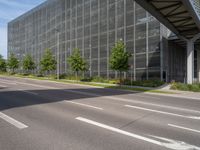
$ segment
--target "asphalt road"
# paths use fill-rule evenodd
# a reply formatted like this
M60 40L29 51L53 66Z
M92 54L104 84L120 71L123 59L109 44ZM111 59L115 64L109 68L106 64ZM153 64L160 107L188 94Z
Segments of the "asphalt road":
M70 84L66 84L44 81L4 77L0 77L0 150L166 150L170 149L175 150L200 150L200 99L194 99L178 98L125 91Z

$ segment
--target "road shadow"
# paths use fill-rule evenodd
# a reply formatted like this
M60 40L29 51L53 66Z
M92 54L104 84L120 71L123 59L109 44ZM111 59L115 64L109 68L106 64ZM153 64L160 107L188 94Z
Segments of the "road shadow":
M139 92L134 92L122 90L105 88L80 88L72 89L74 88L68 89L64 88L62 89L43 89L20 91L21 90L11 91L6 91L5 89L0 91L0 111L20 107L43 104L59 102L64 101L70 101L84 99L93 98L97 98L105 96L116 96L128 94L138 93Z

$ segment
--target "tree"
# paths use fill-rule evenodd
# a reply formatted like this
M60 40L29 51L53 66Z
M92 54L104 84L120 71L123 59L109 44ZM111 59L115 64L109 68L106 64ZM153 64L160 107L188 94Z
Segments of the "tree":
M16 72L15 71L15 69L19 68L19 61L15 56L13 53L11 53L8 59L7 65L10 70L12 70L12 73Z
M125 46L123 42L122 41L118 41L112 49L111 55L110 58L110 67L111 69L119 72L120 76L120 84L121 86L122 78L122 72L127 72L129 68L129 66L128 62L129 58L131 55L127 52L125 50Z
M45 53L41 61L40 60L41 70L42 71L44 72L45 70L48 74L50 71L56 70L56 66L57 62L56 62L55 58L50 50L51 49L47 49L46 48Z
M30 70L34 70L36 67L34 62L31 56L30 55L26 55L24 58L23 63L23 69L27 71L28 73Z
M0 56L0 72L6 72L6 60L2 58L4 57L1 55Z
M77 48L76 47L73 51L72 55L69 57L68 61L72 70L73 71L75 72L76 80L77 80L79 70L80 71L87 71L88 69L86 61L81 57L80 50Z

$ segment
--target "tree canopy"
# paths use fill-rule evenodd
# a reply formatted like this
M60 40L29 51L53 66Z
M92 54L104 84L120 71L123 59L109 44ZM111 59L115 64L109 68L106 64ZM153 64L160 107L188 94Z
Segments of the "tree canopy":
M46 48L45 53L43 57L40 62L41 67L41 71L48 71L46 72L52 71L56 69L56 65L57 63L55 59L55 58L50 50L51 49L47 49Z
M129 57L131 56L127 51L126 53L126 48L123 42L122 41L118 41L112 49L110 59L110 68L115 71L118 71L120 74L120 81L121 79L121 73L124 72L128 71L129 67L128 60L129 62Z
M11 53L8 59L7 64L8 68L12 70L12 73L14 73L15 69L19 68L19 61L13 53Z
M2 57L4 56L0 55L0 72L6 72L6 60Z
M80 50L77 48L76 47L73 51L72 55L69 57L68 61L73 72L77 73L75 74L77 75L79 71L87 71L88 69L86 61L81 57Z
M35 65L35 64L31 56L32 55L27 55L24 57L23 64L23 69L27 71L34 70L36 68Z

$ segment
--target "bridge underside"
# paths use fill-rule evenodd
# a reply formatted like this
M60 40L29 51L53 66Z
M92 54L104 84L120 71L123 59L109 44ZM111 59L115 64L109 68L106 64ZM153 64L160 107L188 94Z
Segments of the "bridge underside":
M192 82L193 84L194 74L194 45L195 41L198 44L200 37L200 5L199 7L200 2L197 0L134 0L139 4L156 18L164 25L174 33L179 39L175 38L174 41L186 47L187 47L187 83L191 84ZM199 74L199 81L200 79L200 73ZM199 70L200 71L200 67Z

